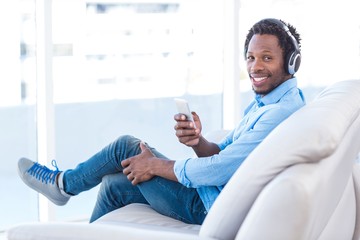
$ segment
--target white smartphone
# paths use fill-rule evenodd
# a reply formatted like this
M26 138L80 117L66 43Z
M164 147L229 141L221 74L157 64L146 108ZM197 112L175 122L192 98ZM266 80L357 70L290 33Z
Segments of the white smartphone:
M187 120L189 120L193 122L194 124L194 128L196 128L196 126L194 122L193 116L192 116L188 102L184 99L178 98L174 98L177 108L178 112L185 115L187 118Z

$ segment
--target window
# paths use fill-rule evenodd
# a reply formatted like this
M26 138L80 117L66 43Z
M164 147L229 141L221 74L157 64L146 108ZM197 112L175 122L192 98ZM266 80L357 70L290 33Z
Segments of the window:
M0 200L0 210L1 214L0 223L0 230L13 224L23 221L32 221L37 220L38 213L37 194L29 191L27 187L23 184L17 174L16 166L19 158L25 156L35 159L37 147L36 136L36 127L35 118L36 114L34 101L29 101L28 96L35 94L35 85L29 87L25 82L32 81L36 78L36 72L35 57L33 49L35 41L35 27L34 14L35 6L34 1L28 0L22 1L8 1L0 8L0 28L1 32L0 57L0 63L2 67L0 69L0 133L0 189L3 194Z
M203 132L221 128L222 124L223 68L222 1L172 1L156 3L147 0L138 2L112 1L54 0L46 3L46 16L42 16L38 7L42 1L23 0L14 2L8 1L2 11L0 28L6 37L1 46L2 50L1 61L6 68L1 68L0 93L1 152L1 189L10 193L0 200L1 212L3 217L0 223L0 230L12 224L39 219L39 210L47 208L38 198L37 194L22 183L16 172L17 159L24 156L37 161L43 149L37 141L40 132L46 131L55 133L49 140L54 143L54 155L60 170L68 169L83 161L122 134L131 134L145 140L171 158L182 158L193 154L190 149L178 143L173 130L173 115L177 112L173 97L183 97L189 100L193 110L198 112L204 125ZM51 206L51 219L64 220L76 220L89 218L96 199L97 188L74 197L64 208ZM52 40L52 60L39 67L39 48L43 43L38 38L39 31L44 31L41 21L52 30L46 39ZM37 112L46 110L39 106L39 94L44 92L52 98L46 100L54 111L54 115L48 120L50 128L42 126L37 129L40 120ZM38 79L44 76L43 71L51 72L45 78L53 87L49 93ZM198 18L199 11L203 17ZM207 6L204 12L204 2Z
M201 1L190 2L186 1L153 3L146 1L134 2L114 1L110 2L53 0L53 37L54 47L53 68L54 84L56 157L60 168L64 169L71 168L88 158L121 135L130 134L145 140L171 158L175 159L193 155L190 149L180 145L175 137L173 127L174 123L173 116L176 112L174 97L183 97L189 100L192 109L200 114L204 123L204 131L221 128L222 94L222 37L220 33L222 11L218 11L222 1L206 2L207 7L205 12ZM56 207L57 219L71 219L77 216L89 217L96 200L97 188L74 197L65 207ZM200 11L203 18L197 17Z

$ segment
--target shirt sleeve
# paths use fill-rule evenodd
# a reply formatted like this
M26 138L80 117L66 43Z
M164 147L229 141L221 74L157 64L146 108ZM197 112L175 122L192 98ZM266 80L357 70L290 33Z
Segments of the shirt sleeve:
M224 150L226 146L230 145L233 141L234 132L236 131L233 130L227 134L224 139L217 144L220 150Z
M238 138L233 140L230 145L221 145L224 143L228 143L229 139L226 138L218 145L223 147L220 153L209 157L194 158L190 158L183 160L179 160L175 162L174 169L175 174L179 182L188 187L198 188L204 186L222 186L226 184L234 173L246 158L280 122L287 118L292 113L286 109L282 109L277 106L272 108L268 108L241 133Z

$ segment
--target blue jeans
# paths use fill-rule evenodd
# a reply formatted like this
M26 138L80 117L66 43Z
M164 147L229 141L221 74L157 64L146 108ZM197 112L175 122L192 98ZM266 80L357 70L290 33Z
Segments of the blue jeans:
M202 223L207 213L205 208L195 188L188 188L177 182L169 180L159 177L155 177L150 180L134 186L131 183L122 172L121 161L138 154L141 152L139 144L140 140L128 135L120 137L115 141L107 146L99 152L86 161L80 164L74 169L68 170L64 172L63 181L65 192L71 195L76 195L82 192L90 189L102 182L97 199L90 221L92 222L109 212L132 203L140 203L149 204L153 209L162 214L182 221L187 223L200 224ZM151 151L159 158L167 158L150 146Z

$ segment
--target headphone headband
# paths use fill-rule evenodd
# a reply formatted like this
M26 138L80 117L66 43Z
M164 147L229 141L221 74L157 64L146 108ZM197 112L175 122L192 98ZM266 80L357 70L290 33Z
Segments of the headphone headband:
M277 25L283 29L291 39L296 50L299 50L299 46L297 41L296 40L296 39L292 34L289 28L288 27L288 26L278 19L272 18L265 18L267 19L263 19L262 21L266 21L265 20L273 23Z

